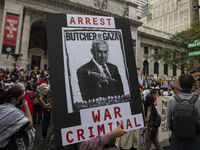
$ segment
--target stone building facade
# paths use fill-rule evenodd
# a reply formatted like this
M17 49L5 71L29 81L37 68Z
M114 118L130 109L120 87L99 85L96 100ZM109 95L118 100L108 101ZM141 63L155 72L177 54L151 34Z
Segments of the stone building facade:
M19 14L19 19L15 52L14 54L10 53L9 58L7 54L2 54L2 45L0 48L0 61L4 62L3 68L14 68L15 62L17 60L22 62L22 68L26 68L27 62L31 67L32 70L36 66L38 66L40 70L44 68L44 64L48 64L48 49L47 45L46 22L46 13L57 13L74 14L97 15L105 16L122 17L127 17L130 21L130 25L132 37L136 42L136 51L135 49L136 62L138 74L140 74L143 68L143 64L148 65L149 76L153 77L156 69L159 75L164 75L164 65L166 71L166 65L158 62L155 70L155 62L151 62L151 55L155 50L160 50L165 47L170 47L164 43L163 44L163 40L169 39L170 35L161 31L160 31L146 27L141 27L142 23L137 15L137 3L133 0L81 0L83 1L75 0L0 0L0 45L4 44L3 43L4 30L5 26L6 14L8 13ZM173 71L167 66L168 75L171 76L173 75ZM176 70L176 75L180 74L180 70ZM144 51L148 51L147 55Z

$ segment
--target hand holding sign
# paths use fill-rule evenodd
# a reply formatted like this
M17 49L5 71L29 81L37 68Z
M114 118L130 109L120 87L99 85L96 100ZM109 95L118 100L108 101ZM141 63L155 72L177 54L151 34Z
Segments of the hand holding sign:
M120 126L119 124L116 128L109 132L108 133L110 140L116 138L120 137L127 133L128 132L122 129L123 123L123 121L121 121Z

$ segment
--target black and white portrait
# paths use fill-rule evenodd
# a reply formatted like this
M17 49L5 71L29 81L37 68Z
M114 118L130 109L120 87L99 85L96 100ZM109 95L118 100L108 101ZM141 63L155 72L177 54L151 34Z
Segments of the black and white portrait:
M68 113L79 111L81 109L85 109L107 105L115 104L117 103L126 102L130 100L130 90L129 86L128 81L126 62L124 55L124 48L122 34L121 30L117 29L109 29L103 30L87 29L63 28L62 32L63 36L63 53L65 74L66 96L68 107Z

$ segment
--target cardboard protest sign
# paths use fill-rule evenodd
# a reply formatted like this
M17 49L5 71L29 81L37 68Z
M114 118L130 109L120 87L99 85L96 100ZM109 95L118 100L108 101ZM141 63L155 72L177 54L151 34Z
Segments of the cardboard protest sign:
M85 141L100 135L105 134L119 125L121 120L124 122L123 127L126 131L138 129L144 127L144 122L143 118L141 101L134 54L130 28L128 19L100 16L79 15L65 14L47 14L47 25L48 45L49 63L51 75L51 85L53 108L56 143L57 146L63 146Z
M191 74L194 78L195 82L194 85L198 84L199 82L200 84L200 72L196 72L196 73Z
M167 129L167 114L168 102L171 97L172 96L158 96L157 99L157 110L158 112L161 116L161 124L159 128L158 129L158 141L161 142L167 139L169 139L170 135L171 137L171 133L169 129L168 127Z

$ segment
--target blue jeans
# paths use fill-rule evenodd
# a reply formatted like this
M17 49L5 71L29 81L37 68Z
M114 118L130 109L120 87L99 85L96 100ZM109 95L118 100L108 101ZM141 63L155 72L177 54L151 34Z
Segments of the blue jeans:
M192 139L188 138L184 138L178 137L176 136L172 133L170 141L170 150L199 150L200 148L200 135L199 135L196 137Z

